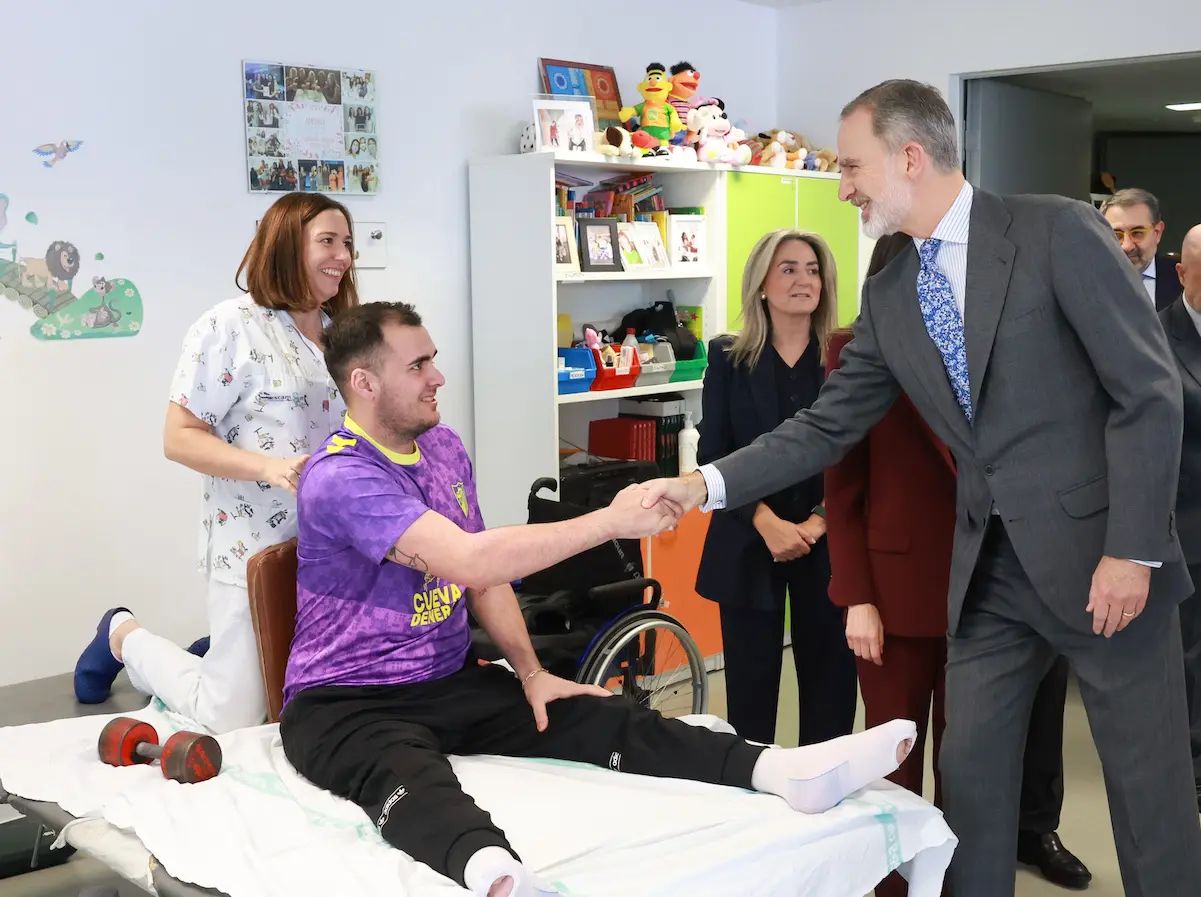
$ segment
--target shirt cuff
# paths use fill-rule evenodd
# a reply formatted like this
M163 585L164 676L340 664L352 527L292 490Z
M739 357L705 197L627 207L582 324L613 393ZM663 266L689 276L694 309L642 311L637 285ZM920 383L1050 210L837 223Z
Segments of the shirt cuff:
M714 465L707 464L699 467L699 471L705 480L708 494L707 500L700 508L704 513L725 508L725 492L724 479Z
M1153 568L1158 568L1162 567L1162 562L1156 561L1148 561L1129 559L1134 563Z

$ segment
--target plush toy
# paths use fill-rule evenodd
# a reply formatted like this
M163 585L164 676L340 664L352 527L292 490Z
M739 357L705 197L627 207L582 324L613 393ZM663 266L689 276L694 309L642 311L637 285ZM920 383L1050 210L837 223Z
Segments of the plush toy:
M627 124L637 117L637 128L632 136L633 143L642 150L645 155L668 155L672 137L685 129L674 106L667 102L671 86L663 66L657 62L647 66L646 77L636 86L644 101L634 107L623 107L619 113L620 120Z
M769 140L760 158L759 165L776 168L804 169L808 150L795 135L790 132L781 130L777 132L759 135Z
M818 150L815 155L818 163L817 170L830 173L839 173L841 169L837 161L837 153L829 149Z
M597 152L604 156L637 158L641 156L641 152L633 143L630 132L620 127L612 126L602 131L596 132L594 136L594 145Z
M751 148L742 142L746 136L744 132L732 126L719 99L709 104L696 107L688 113L688 131L698 134L697 157L700 161L743 165L748 163L753 155Z
M668 100L676 110L681 120L686 123L688 114L692 109L712 101L697 94L701 74L688 62L682 61L672 66L670 76L671 90ZM690 130L676 135L671 139L673 143L687 143L691 140L695 143L695 135Z

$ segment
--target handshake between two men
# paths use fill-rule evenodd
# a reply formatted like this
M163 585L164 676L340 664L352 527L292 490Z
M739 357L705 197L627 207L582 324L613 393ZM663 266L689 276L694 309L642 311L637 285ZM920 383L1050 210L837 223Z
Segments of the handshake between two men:
M614 538L641 538L656 535L664 531L674 529L684 514L704 503L707 498L707 485L700 472L692 472L681 477L656 479L630 485L616 495L607 510L611 518Z

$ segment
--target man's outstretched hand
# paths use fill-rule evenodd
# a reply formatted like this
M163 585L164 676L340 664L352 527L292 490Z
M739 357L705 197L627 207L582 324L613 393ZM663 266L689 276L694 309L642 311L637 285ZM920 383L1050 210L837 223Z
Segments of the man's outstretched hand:
M705 502L708 497L707 485L702 474L697 470L680 477L655 479L641 484L645 490L642 501L644 507L651 508L660 503L679 511L680 516Z
M558 677L544 671L536 674L526 682L523 688L527 701L533 710L538 731L543 733L548 727L547 705L555 700L584 695L603 697L612 697L611 693L599 686L581 684Z
M612 538L624 538L629 539L649 537L675 527L683 513L679 505L669 500L646 501L647 490L645 482L629 485L616 495L605 511Z

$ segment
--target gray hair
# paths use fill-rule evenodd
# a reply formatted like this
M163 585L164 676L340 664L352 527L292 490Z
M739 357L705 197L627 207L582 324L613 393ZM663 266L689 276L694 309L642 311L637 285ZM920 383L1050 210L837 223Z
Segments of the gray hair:
M1102 204L1100 210L1103 215L1110 207L1128 208L1139 205L1146 205L1150 212L1152 224L1160 222L1160 205L1156 196L1147 190L1140 188L1126 188L1118 191L1105 199Z
M937 169L948 172L960 169L960 161L957 149L956 126L950 109L940 92L930 85L912 80L899 79L886 81L866 90L845 106L840 116L844 119L861 107L872 113L874 134L884 142L890 152L897 153L906 143L915 142L923 148Z

